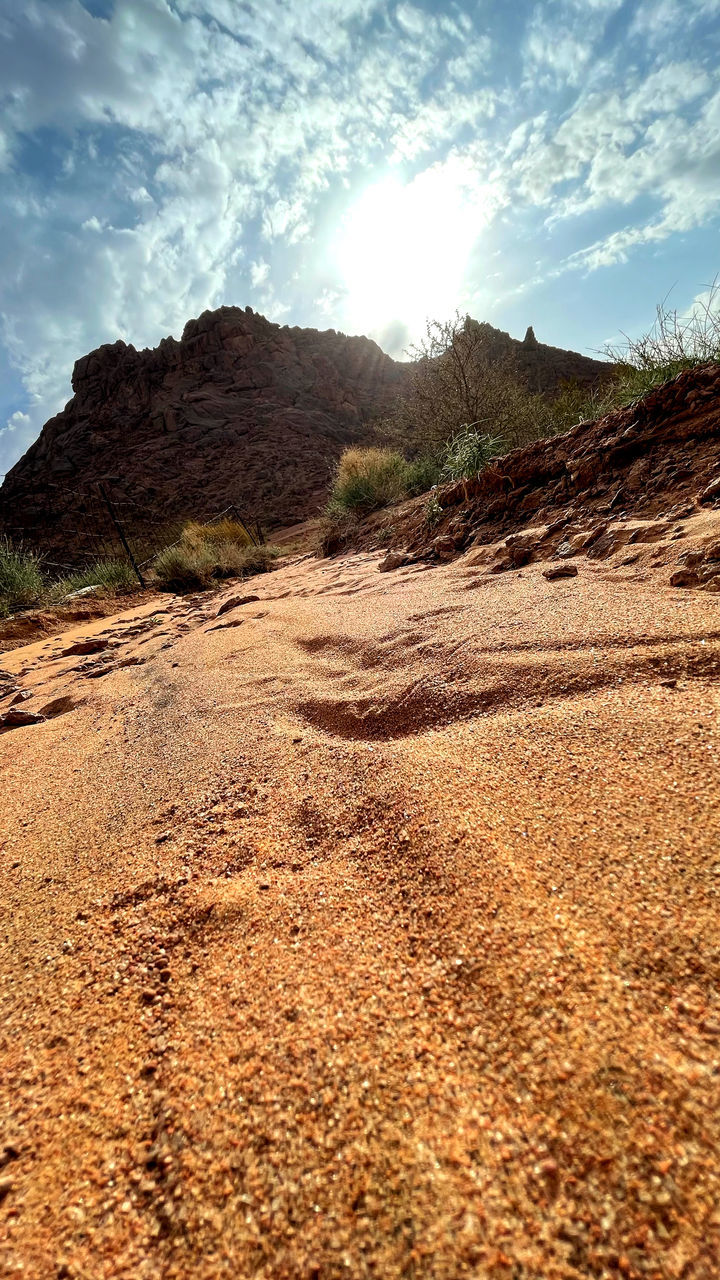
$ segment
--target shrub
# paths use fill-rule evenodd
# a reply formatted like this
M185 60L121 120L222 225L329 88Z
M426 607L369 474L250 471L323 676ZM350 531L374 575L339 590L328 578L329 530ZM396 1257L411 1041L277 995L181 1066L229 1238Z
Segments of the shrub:
M0 616L5 616L18 610L30 607L41 600L44 589L44 581L39 557L21 547L14 546L6 536L0 536Z
M185 543L184 534L179 543L162 551L156 558L153 567L158 584L162 589L183 592L207 588L213 580L232 577L242 577L267 571L280 553L279 548L267 545L257 546L250 543L242 545L229 541L219 541L213 545L201 540L198 546Z
M485 469L491 460L501 452L501 443L498 439L480 431L475 424L465 426L451 437L444 448L441 475L443 481L454 482L476 476Z
M224 518L214 523L201 524L194 521L188 524L182 529L182 540L185 545L197 548L203 545L231 544L242 547L252 545L252 540L247 529L239 521L228 518Z
M417 496L428 491L439 481L441 468L436 456L426 454L406 463L406 489L408 496Z
M467 422L486 422L489 430L502 439L505 450L544 434L540 427L547 405L543 397L529 392L520 380L511 344L489 326L457 314L447 322L429 321L424 339L407 352L414 362L409 375L409 389L397 402L391 415L375 425L378 436L397 447L433 456Z
M429 499L425 507L425 523L430 530L435 527L442 517L443 513L443 509L435 493Z
M407 463L400 453L390 449L369 447L371 448L349 448L341 455L328 507L329 511L358 511L366 513L398 501L407 495Z

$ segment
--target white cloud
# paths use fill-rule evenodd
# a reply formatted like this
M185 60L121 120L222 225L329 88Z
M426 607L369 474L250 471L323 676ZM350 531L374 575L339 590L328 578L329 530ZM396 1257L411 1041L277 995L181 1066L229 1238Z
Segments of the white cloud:
M94 18L79 0L0 0L0 77L5 95L0 150L0 217L8 230L0 243L1 330L6 351L23 378L28 403L11 436L26 435L65 400L72 361L99 343L121 336L137 345L153 343L208 306L247 301L270 314L361 327L363 310L349 311L348 281L329 253L345 211L387 179L398 196L394 231L414 220L426 234L415 277L396 311L368 319L393 344L424 320L423 273L436 303L478 294L486 267L481 237L495 232L494 252L510 242L514 225L576 227L595 217L590 241L543 271L599 267L710 219L718 208L720 112L716 70L700 48L682 53L678 39L663 52L650 33L683 25L676 0L641 0L628 34L633 53L604 44L608 21L622 18L623 0L518 0L512 35L522 57L522 73L511 93L492 7L456 0L432 7L416 0L115 0L109 20ZM720 9L720 0L695 0L685 26ZM444 240L460 225L450 270L443 271ZM24 149L44 137L46 172ZM375 223L379 259L387 258L382 210ZM443 210L435 232L427 209ZM633 217L633 205L645 200L642 217ZM495 273L493 289L507 288Z
M257 287L264 283L268 279L270 272L270 264L262 260L258 262L252 262L250 268L251 282L253 287Z

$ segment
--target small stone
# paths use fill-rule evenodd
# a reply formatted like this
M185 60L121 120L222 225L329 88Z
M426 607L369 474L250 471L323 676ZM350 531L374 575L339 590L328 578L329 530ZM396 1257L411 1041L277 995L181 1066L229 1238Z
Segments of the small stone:
M661 687L672 689L676 688L677 684L677 679L667 679L660 682Z
M552 581L557 579L574 577L578 575L578 570L576 566L568 564L563 564L559 565L554 565L543 571L543 575L547 580Z
M261 881L259 884L259 889L266 891L270 889L270 885L269 881Z
M378 565L378 572L386 572L395 570L401 567L407 563L407 557L405 553L397 552L390 552Z
M14 1185L14 1179L11 1177L6 1175L0 1178L0 1202L2 1202L10 1193L13 1189Z

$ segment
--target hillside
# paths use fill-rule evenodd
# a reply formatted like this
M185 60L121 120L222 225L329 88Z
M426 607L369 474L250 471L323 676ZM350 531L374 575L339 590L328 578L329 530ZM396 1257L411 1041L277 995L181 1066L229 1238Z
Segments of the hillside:
M99 348L76 363L72 383L75 394L64 410L46 424L39 438L8 475L0 491L0 522L18 538L59 551L78 522L72 498L104 480L116 494L139 501L158 519L211 516L235 502L250 518L261 518L268 526L289 525L315 513L325 494L334 463L347 444L367 437L369 420L385 412L404 386L410 365L395 362L367 338L275 325L248 309L225 307L189 322L180 341L165 339L156 349L139 351L121 342ZM567 378L589 383L608 369L604 364L536 343L519 343L497 330L483 326L499 356L512 352L529 383L547 390ZM72 509L66 530L56 514L67 497Z

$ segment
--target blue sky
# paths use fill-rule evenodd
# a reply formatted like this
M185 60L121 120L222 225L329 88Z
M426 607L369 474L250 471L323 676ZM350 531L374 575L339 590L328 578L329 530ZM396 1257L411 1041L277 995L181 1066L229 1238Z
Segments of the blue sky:
M684 310L720 270L720 0L22 0L0 0L0 473L7 470L68 397L73 361L100 343L121 337L137 346L153 345L207 307L249 304L278 322L369 333L397 357L421 333L426 317L446 318L458 307L521 336L531 322L540 340L590 353L620 333L646 329L661 298Z

